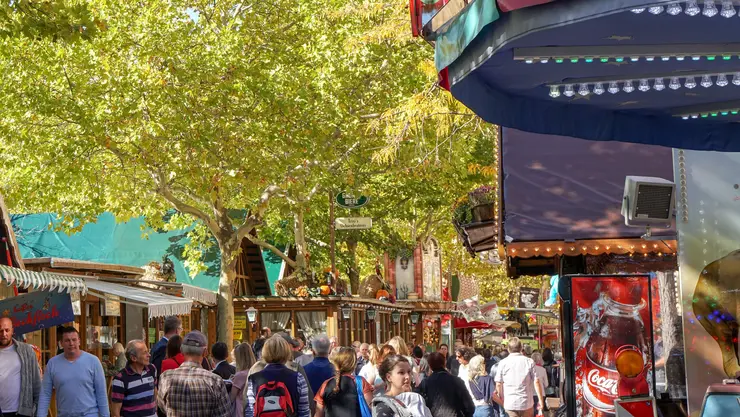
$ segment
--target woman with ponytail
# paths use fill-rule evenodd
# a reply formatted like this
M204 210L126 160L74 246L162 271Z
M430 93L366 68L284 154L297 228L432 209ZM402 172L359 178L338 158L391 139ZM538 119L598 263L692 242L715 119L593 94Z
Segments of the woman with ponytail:
M363 406L368 412L373 395L373 387L362 377L354 375L357 358L354 348L350 347L341 347L332 360L335 367L335 377L325 381L315 396L316 406L314 417L364 417L362 410Z

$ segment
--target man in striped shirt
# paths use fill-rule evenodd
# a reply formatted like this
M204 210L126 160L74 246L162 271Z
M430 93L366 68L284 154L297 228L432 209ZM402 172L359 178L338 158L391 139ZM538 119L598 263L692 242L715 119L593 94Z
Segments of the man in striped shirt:
M128 361L127 366L113 378L111 389L111 417L156 417L156 401L155 390L157 383L156 367L150 363L150 353L143 340L132 340L127 344L125 355Z

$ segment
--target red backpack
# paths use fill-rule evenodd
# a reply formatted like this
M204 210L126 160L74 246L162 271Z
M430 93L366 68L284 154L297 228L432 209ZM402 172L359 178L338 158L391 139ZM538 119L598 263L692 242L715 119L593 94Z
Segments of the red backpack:
M296 413L290 393L283 382L270 381L260 386L257 391L255 399L254 414L255 417L294 417Z

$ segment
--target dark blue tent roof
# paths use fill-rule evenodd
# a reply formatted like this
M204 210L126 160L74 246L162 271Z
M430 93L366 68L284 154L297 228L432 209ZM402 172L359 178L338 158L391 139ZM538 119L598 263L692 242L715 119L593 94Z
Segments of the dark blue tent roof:
M637 0L565 0L499 14L499 19L486 26L459 58L448 67L453 95L489 122L532 132L568 136L601 141L621 141L699 150L740 151L740 63L740 17L686 15L686 2L679 2L682 11L676 15L667 14L665 8L671 1L648 3L664 9L658 15L646 10L638 14L630 10L647 6L648 2ZM680 86L676 89L669 87L675 76ZM608 91L612 80L617 88L613 94ZM573 88L573 96L566 96L566 88ZM559 97L551 97L550 92L556 90ZM736 72L738 85L733 83Z

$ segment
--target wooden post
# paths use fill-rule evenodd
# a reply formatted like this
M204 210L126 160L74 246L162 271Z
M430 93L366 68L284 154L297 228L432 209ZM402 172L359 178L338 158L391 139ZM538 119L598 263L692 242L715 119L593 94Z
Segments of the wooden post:
M327 284L332 285L336 289L335 275L336 265L336 256L335 252L336 248L335 233L335 215L334 211L335 207L334 197L334 193L330 191L329 193L330 213L330 222L329 226L330 232L330 248L331 270L332 282Z

